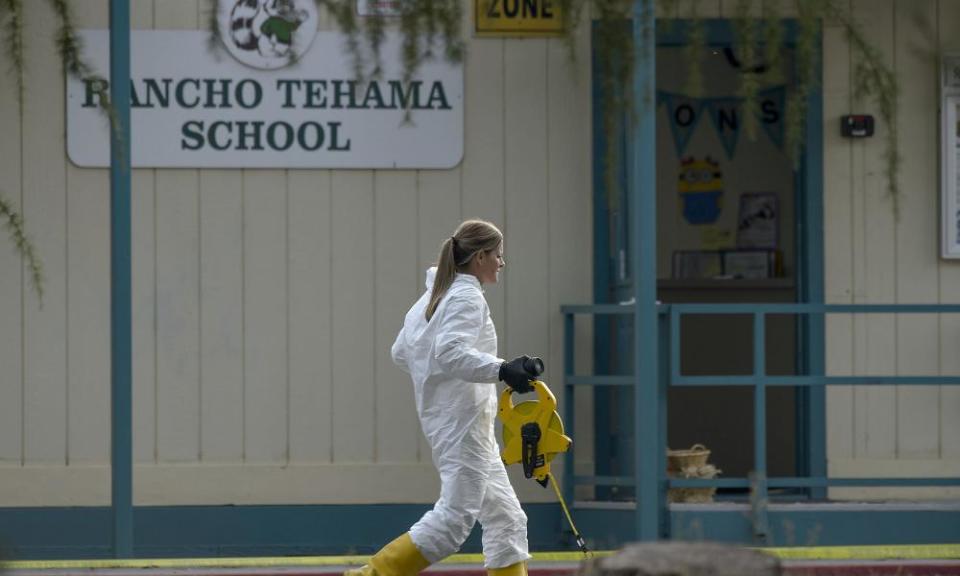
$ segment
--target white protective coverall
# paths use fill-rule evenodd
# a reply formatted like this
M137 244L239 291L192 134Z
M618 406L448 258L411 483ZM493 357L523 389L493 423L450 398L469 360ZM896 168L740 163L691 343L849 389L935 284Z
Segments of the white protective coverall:
M527 520L506 473L495 435L494 423L497 412L497 385L499 368L503 360L497 357L497 336L478 278L469 274L458 274L428 323L424 313L430 299L436 268L429 268L426 277L426 291L407 313L404 324L391 350L393 361L410 374L414 384L416 406L423 431L432 449L432 457L441 477L441 492L438 502L410 530L412 541L427 560L434 563L458 551L478 519L483 529L482 544L486 569L501 568L528 560Z

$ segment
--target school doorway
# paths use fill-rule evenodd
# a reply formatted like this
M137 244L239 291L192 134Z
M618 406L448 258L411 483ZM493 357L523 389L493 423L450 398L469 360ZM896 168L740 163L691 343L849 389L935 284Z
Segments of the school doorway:
M786 105L794 77L791 47L783 51L780 76L740 63L729 21L706 21L706 46L700 51L702 91L690 92L689 62L691 55L684 21L658 27L656 63L657 183L657 299L663 303L779 303L808 301L811 283L818 280L809 270L810 234L821 230L809 221L808 201L819 192L819 173L812 179L804 155L819 152L820 132L806 134L807 145L799 158L793 159L787 149ZM634 291L630 252L634 235L629 225L632 145L626 120L620 117L612 138L607 138L605 100L596 62L594 68L594 157L595 303L630 303ZM700 443L711 450L710 462L729 477L749 477L753 462L753 389L749 387L669 387L667 402L667 437L669 449L684 449ZM681 370L685 375L723 375L750 374L753 360L751 316L701 315L682 319ZM767 390L767 459L769 476L803 476L811 463L810 422L823 422L809 389L777 386ZM595 463L597 476L632 476L634 471L633 390L624 386L595 388ZM805 319L790 315L772 315L766 325L768 375L802 374L808 361L802 350L811 333ZM598 316L595 320L594 374L627 375L633 372L632 316ZM596 487L597 499L633 500L632 488ZM746 101L740 94L741 78L745 73L760 83L755 101ZM719 498L742 498L746 490L720 490ZM606 168L608 143L614 147L613 164Z

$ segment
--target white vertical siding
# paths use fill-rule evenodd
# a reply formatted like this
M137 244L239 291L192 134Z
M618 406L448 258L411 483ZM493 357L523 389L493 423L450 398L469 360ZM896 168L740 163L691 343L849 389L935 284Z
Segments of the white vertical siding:
M109 176L107 170L82 170L69 165L67 187L67 366L67 451L69 463L103 462L109 459L110 421L110 252L110 195Z
M151 169L134 169L131 176L131 278L132 350L132 419L134 423L133 444L133 461L138 464L153 462L156 455L156 273L155 178L155 171ZM133 30L152 29L154 24L154 8L152 0L134 0L131 4L131 26ZM104 26L106 21L99 21L96 26Z
M823 128L824 148L832 151L824 156L824 243L829 249L825 250L824 273L828 279L825 302L837 304L853 303L853 280L854 258L851 233L854 214L852 188L852 142L839 134L836 119L850 110L852 94L849 81L851 76L850 53L843 29L837 26L825 26L823 52L831 57L823 72ZM851 458L853 454L853 388L848 386L827 388L827 435L828 453L835 458ZM851 315L829 315L826 319L826 370L835 375L851 375L853 364L853 319Z
M134 439L138 504L429 501L436 496L436 479L416 422L408 380L389 360L388 349L406 307L423 291L423 268L435 260L439 245L463 217L489 217L507 233L505 284L486 289L504 357L529 352L544 356L553 383L562 372L562 303L591 301L592 268L589 50L586 31L581 33L577 69L565 68L566 48L559 40L470 39L465 74L465 157L460 167L445 171L314 171L134 170L133 178ZM108 418L109 363L107 171L74 168L60 151L65 150L64 85L53 43L54 20L46 2L27 2L27 92L22 121L11 88L0 87L0 189L22 209L45 266L48 292L40 309L14 253L0 248L0 464L0 505L103 504L109 449ZM960 302L960 263L937 259L938 123L932 112L938 102L936 49L960 50L952 25L960 16L960 0L849 0L866 33L901 74L901 219L894 219L885 187L882 121L872 139L846 141L835 134L838 115L855 112L879 113L871 102L856 100L850 90L855 60L839 28L825 30L824 97L826 289L829 301L863 303ZM828 438L832 472L855 476L893 469L909 457L911 473L956 473L960 454L960 388L843 388L828 391ZM834 374L959 374L960 317L828 317L828 368ZM132 5L135 28L205 28L203 3L196 0L139 0ZM735 1L702 1L703 16L731 16ZM85 26L106 26L102 0L81 17ZM590 411L590 391L579 391L579 424ZM581 322L580 351L587 350L588 327ZM577 433L578 446L591 444L582 426ZM552 499L538 488L524 499Z
M940 459L952 461L960 460L960 387L943 387L941 391L940 406ZM940 321L939 340L941 374L960 374L960 315L943 315ZM956 22L960 22L960 0L940 0L936 18L939 46L941 52L960 52L960 37L953 27ZM960 303L960 261L941 262L939 280L939 298L943 303Z
M199 299L199 178L196 170L169 170L156 173L156 340L157 358L156 409L157 458L162 461L196 461L199 456L199 411L200 403L199 334L200 330Z
M505 227L505 257L508 263L503 272L506 281L506 317L502 321L505 337L500 354L505 357L526 354L543 356L546 364L553 365L547 354L548 341L544 338L550 317L547 300L543 296L549 282L549 239L550 197L547 182L548 172L546 143L549 139L546 58L548 41L538 39L506 40L504 74L505 92L510 95L505 113Z
M157 170L155 188L156 264L156 346L157 354L156 411L157 459L162 462L189 462L198 460L200 452L200 292L199 175L198 170ZM169 29L190 29L198 27L197 0L174 0L155 3L155 27Z
M157 344L156 317L156 268L155 175L154 170L132 170L131 187L131 278L132 350L132 392L134 432L133 437L133 456L135 463L152 462L156 455L156 386L157 368L156 364Z
M285 462L287 453L288 389L287 364L288 317L287 296L287 193L285 173L278 170L253 170L244 172L243 191L243 278L244 456L247 462Z
M854 144L855 200L860 217L854 229L859 243L855 248L855 259L859 274L855 276L856 303L896 303L896 261L895 256L896 230L891 202L887 195L885 175L884 138L889 127L878 121L875 136ZM896 391L890 387L860 387L855 390L855 449L858 457L887 458L896 456ZM896 374L896 319L890 315L873 314L857 318L855 368L858 374L891 375ZM864 33L868 40L878 47L888 65L893 66L893 40L896 29L893 10L894 0L853 0L852 5L854 15L863 23ZM875 115L880 114L872 102L854 100L854 106Z
M24 101L22 141L22 213L27 223L43 223L30 228L35 245L44 265L46 276L46 293L42 308L35 298L24 298L24 337L23 458L26 463L65 464L67 459L67 241L66 157L61 154L50 154L54 150L64 150L64 84L59 59L53 41L56 20L48 3L24 3L24 27L37 32L24 37L37 38L37 42L25 42L26 92L29 96Z
M289 334L290 424L289 452L291 461L308 462L329 462L332 458L332 392L331 343L333 336L332 324L331 271L332 247L331 173L327 171L292 171L288 173L289 295Z
M244 285L244 253L243 249L244 197L243 175L240 171L202 170L200 174L200 359L200 458L204 461L234 461L242 459L244 454Z
M897 126L901 156L899 213L896 217L886 187L884 145L886 130L874 103L849 96L857 61L844 38L832 39L829 27L825 38L830 50L824 66L826 289L829 301L863 303L959 303L957 263L939 259L939 118L933 111L939 107L939 50L957 50L951 18L959 14L956 0L850 0L853 12L871 41L897 73L901 88ZM828 394L830 472L838 476L902 475L955 475L958 468L956 453L958 391L951 387L856 387L851 396L848 387L832 388ZM833 374L884 375L960 374L956 359L958 317L903 314L856 316L852 323L852 353L849 349L850 324L844 317L827 320L828 370ZM874 138L841 142L830 135L840 114L871 113L879 120ZM857 490L832 490L837 497L944 497L956 491L930 489Z
M507 106L504 91L504 39L474 39L469 45L469 56L466 61L464 77L466 98L465 132L468 136L465 141L464 158L461 165L462 195L461 215L465 218L483 218L502 225L505 221L505 110ZM500 286L485 291L501 346L505 342L506 302L505 290ZM512 262L511 256L506 254L507 261Z
M375 263L375 306L376 310L374 356L369 361L375 364L376 447L375 458L378 463L395 462L413 463L418 461L420 434L418 422L409 416L416 411L409 377L395 366L390 355L390 350L408 308L423 292L423 269L416 265L417 243L417 178L413 171L380 171L375 174L375 216L374 220L375 240L374 253Z
M0 345L0 426L0 465L18 465L22 462L23 390L23 340L24 298L36 299L33 290L25 286L26 277L21 259L9 244L8 236L4 235L0 242L8 244L0 249ZM0 194L18 212L22 207L22 125L16 85L12 79L0 85L0 142ZM0 60L0 66L9 71L13 63L4 55Z
M418 171L418 218L417 222L418 236L418 280L423 287L425 267L437 263L441 242L453 233L461 218L460 180L458 168L457 173L426 171ZM419 461L427 463L431 461L431 452L425 438L421 435L419 442ZM497 323L503 323L504 319L496 318ZM500 347L504 346L504 342L500 340Z
M333 462L368 463L373 461L376 442L375 398L374 299L375 262L373 249L376 232L374 228L374 179L371 171L334 171L332 177L332 273L332 324L334 336L332 341L333 411Z
M110 423L110 230L110 201L109 170L81 170L67 162L67 308L67 452L68 464L98 463L109 459ZM77 13L77 26L83 28L94 26L108 18L108 2L99 0L90 3Z
M939 95L936 29L936 0L920 0L912 2L898 1L894 8L899 39L895 44L895 65L902 87L898 118L899 137L904 144L900 179L901 193L896 239L897 301L905 303L937 303L939 287L939 235L935 233L939 222L939 177L938 173L939 123L937 115L932 113ZM903 386L896 390L897 414L897 457L901 459L939 458L939 387ZM897 327L897 369L899 374L920 375L936 375L939 371L939 349L929 344L938 338L938 323L936 315L900 315ZM921 230L931 231L925 234L915 233Z
M574 231L591 228L584 221L591 216L592 204L592 183L589 156L584 155L582 139L591 133L590 94L576 87L589 85L591 76L589 36L582 30L573 48L578 65L572 69L563 65L570 59L569 47L562 41L550 40L547 49L547 93L555 96L548 99L547 122L547 188L550 194L550 207L545 222L546 228L548 257L547 312L549 321L546 376L560 402L573 402L582 418L575 425L576 460L587 468L585 474L593 474L593 388L578 386L573 395L565 395L561 385L564 368L564 319L559 310L561 305L585 302L583 291L584 278L592 279L589 263L593 257L593 241ZM592 334L581 321L580 338L574 343L581 356L574 361L584 368L586 363L582 355L592 349ZM558 458L556 467L559 472L562 463Z

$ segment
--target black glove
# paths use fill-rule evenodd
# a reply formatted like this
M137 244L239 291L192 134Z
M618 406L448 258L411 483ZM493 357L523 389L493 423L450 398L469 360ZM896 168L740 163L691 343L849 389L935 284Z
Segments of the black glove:
M514 391L521 394L530 392L533 389L530 382L542 373L543 367L543 363L537 358L532 358L526 355L523 355L501 365L499 371L499 379L507 384Z

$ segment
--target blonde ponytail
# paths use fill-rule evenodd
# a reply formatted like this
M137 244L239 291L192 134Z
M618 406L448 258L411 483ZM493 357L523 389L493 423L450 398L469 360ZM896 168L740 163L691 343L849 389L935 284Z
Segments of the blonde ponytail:
M442 243L430 300L425 312L426 319L430 321L440 303L456 277L456 273L467 265L476 253L489 251L497 249L502 243L502 234L496 226L489 222L481 220L467 220L460 224L453 236L448 238Z

